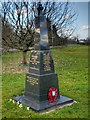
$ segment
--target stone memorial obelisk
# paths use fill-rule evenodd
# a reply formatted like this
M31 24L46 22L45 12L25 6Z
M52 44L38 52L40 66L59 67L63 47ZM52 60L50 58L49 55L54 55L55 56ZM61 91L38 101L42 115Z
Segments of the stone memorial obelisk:
M58 83L58 79L57 75L54 70L54 65L53 61L52 54L49 48L48 36L47 23L46 18L43 14L42 12L43 8L41 3L39 1L37 11L38 9L38 15L35 20L35 35L34 40L35 44L34 46L34 50L31 51L30 60L29 72L26 74L26 78L25 89L24 95L20 96L17 96L13 98L15 100L21 102L19 103L24 103L29 107L37 111L39 111L50 108L50 107L55 106L66 104L73 102L73 100L64 96L61 96L60 93Z

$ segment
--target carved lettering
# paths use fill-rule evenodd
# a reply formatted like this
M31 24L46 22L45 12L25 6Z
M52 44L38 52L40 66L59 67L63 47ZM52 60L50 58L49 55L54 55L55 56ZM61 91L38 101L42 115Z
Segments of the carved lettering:
M50 71L51 70L50 61L50 57L49 53L44 53L43 56L43 61L44 67L44 71Z
M37 85L38 83L38 79L33 77L27 76L27 81L32 85Z
M34 51L31 57L31 59L30 61L33 65L37 65L39 63L38 59L38 55L37 51Z

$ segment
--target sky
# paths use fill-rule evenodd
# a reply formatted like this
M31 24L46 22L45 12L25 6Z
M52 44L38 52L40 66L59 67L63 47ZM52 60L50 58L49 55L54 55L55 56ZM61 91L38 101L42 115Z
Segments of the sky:
M74 33L75 37L76 36L78 35L79 39L84 39L88 37L88 27L90 30L90 26L88 26L88 2L76 2L72 3L72 5L75 10L78 14L77 20L75 22L76 29Z
M73 36L77 36L78 34L79 39L86 39L88 36L88 28L90 28L90 26L88 26L88 2L71 2L73 8L76 12L78 15L77 19L74 24L76 27L76 29L73 35Z

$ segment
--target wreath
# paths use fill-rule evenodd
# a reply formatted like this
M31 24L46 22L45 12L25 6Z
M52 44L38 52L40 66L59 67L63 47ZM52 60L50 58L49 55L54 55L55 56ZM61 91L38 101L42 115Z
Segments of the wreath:
M49 88L48 95L48 99L50 103L54 102L56 99L58 95L58 89L54 87L50 87L52 88Z

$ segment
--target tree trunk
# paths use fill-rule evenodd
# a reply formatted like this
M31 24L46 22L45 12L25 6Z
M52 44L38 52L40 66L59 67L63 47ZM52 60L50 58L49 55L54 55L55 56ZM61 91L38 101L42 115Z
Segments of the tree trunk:
M27 64L26 57L26 55L27 51L23 51L23 59L22 64Z

